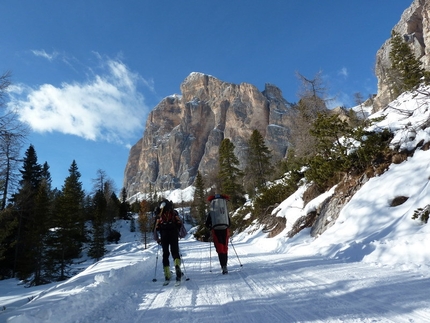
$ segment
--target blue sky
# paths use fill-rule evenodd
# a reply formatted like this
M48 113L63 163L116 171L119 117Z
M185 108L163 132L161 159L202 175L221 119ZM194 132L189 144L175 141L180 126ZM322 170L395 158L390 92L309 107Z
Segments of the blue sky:
M266 82L280 87L287 102L297 102L298 85L296 71L310 78L321 70L329 87L331 96L337 96L337 103L352 107L354 92L360 92L365 97L376 92L376 79L373 72L376 52L389 36L391 30L412 0L341 0L321 1L241 0L231 1L191 0L179 1L115 0L81 1L14 0L1 2L0 72L12 71L12 82L10 104L30 126L31 130L25 150L31 143L35 147L40 163L49 162L54 187L61 188L71 163L76 160L85 189L89 192L98 169L102 169L115 183L119 191L122 187L124 171L130 147L143 135L147 115L163 97L180 92L180 83L192 72L202 72L232 83L251 83L262 91Z

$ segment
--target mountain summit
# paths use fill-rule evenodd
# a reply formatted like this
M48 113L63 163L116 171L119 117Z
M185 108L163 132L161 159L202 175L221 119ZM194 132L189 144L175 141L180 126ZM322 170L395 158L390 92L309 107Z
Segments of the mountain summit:
M147 119L144 135L131 149L125 171L124 184L129 196L142 192L148 192L150 185L157 190L167 190L186 187L192 184L198 170L203 174L210 174L218 165L218 146L224 138L229 138L235 146L235 154L243 166L248 141L255 128L262 134L268 147L272 150L274 159L279 160L285 156L289 143L287 137L290 125L290 105L282 96L281 90L274 85L266 84L262 93L253 85L246 83L236 84L224 82L210 75L193 72L180 85L182 95L173 95L165 98L152 110Z

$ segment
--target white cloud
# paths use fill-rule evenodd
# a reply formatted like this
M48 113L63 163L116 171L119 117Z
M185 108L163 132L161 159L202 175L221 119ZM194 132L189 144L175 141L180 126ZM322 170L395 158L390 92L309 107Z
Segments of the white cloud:
M48 54L45 50L32 50L32 53L36 56L42 57L48 59L50 62L58 56L58 53L54 51L52 54Z
M90 140L101 140L126 144L127 140L135 137L136 131L141 132L143 128L144 114L149 110L145 105L143 95L138 92L137 87L140 82L147 83L139 75L130 71L121 61L108 59L105 65L105 72L101 75L94 75L91 80L81 83L63 83L59 87L49 84L45 84L36 89L23 85L16 85L11 88L11 100L8 106L17 112L21 121L27 123L35 132L58 132L78 136Z
M348 69L345 67L344 67L337 73L340 75L346 77L348 77Z
M327 102L327 105L329 109L332 109L338 107L350 107L352 102L351 101L351 97L347 94L343 92L341 92L337 94L332 96L332 99Z

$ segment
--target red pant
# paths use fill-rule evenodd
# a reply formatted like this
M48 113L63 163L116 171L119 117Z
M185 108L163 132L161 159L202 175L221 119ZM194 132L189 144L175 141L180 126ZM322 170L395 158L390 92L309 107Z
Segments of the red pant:
M226 254L228 253L228 245L229 233L229 229L227 228L228 229L217 230L213 229L212 232L213 240L217 253Z

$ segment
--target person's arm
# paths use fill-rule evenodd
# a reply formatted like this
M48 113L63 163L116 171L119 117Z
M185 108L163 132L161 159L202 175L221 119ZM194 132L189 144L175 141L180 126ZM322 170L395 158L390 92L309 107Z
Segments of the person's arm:
M207 216L206 220L205 225L207 228L211 229L212 225L212 223L210 213L208 213Z
M159 217L157 217L155 223L154 221L153 237L156 242L157 240L157 243L160 243L161 241L159 237L159 225L158 227L159 223Z
M178 229L182 226L182 222L179 216L179 213L175 210L174 209L175 222L177 225Z

